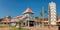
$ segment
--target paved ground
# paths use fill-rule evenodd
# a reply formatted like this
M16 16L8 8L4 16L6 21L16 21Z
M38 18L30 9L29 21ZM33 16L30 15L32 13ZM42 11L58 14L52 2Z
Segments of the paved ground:
M51 29L48 28L48 26L42 27L44 28L37 26L39 27L23 27L21 28L26 28L31 30L58 30L58 27L57 26L53 26L53 28L51 25ZM0 30L10 30L10 27L9 26L1 25L0 26Z
M2 26L0 23L0 30L10 30L10 27L6 25L2 24Z
M44 26L46 27L41 28L43 27L22 27L25 28L32 30L58 30L58 28L59 27L55 26L48 28L48 26Z
M10 28L0 28L0 30L10 30Z

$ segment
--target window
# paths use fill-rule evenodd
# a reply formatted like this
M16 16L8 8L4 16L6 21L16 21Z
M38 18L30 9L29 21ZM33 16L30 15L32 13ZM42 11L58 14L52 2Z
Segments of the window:
M47 22L43 23L46 25L49 23Z

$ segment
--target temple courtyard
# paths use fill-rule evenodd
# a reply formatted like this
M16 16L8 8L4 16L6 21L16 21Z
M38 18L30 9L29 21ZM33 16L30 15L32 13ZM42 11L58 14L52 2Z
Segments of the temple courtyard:
M18 28L16 28L7 24L0 24L0 30L18 30L20 29ZM19 30L23 30L27 30L28 29L22 28Z
M11 26L7 24L0 24L0 30L58 30L58 26L42 26L44 27L40 26L39 28L39 26L27 27L28 26L24 27L21 27L21 29Z

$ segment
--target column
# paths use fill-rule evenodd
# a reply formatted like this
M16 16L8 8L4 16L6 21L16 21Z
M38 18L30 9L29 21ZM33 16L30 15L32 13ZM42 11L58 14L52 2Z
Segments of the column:
M36 28L37 26L37 21L36 23Z
M29 20L28 22L28 28L29 26Z
M34 27L36 25L35 21L34 23L33 21Z

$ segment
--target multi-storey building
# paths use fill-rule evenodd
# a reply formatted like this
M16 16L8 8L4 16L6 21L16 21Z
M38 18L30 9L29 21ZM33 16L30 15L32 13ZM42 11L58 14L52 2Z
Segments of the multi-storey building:
M56 3L52 2L50 2L48 8L49 8L48 12L49 12L48 16L49 14L48 18L49 16L49 23L52 25L56 25L56 19L57 21L56 16Z

